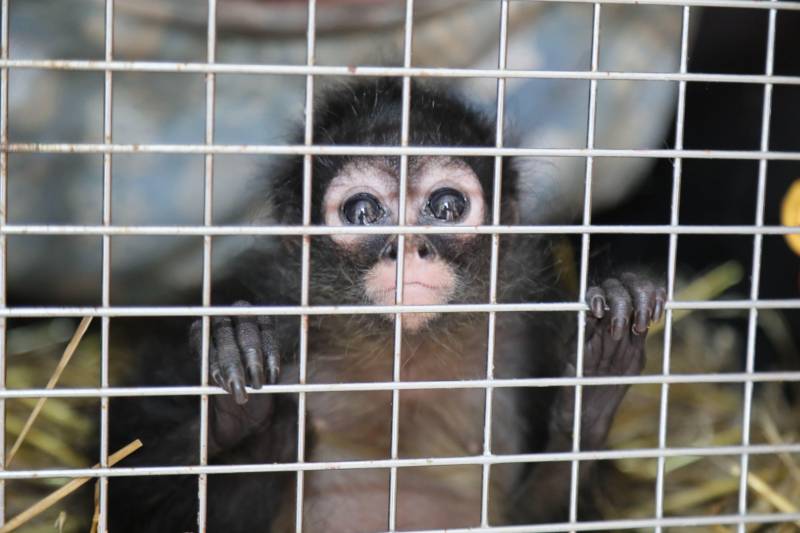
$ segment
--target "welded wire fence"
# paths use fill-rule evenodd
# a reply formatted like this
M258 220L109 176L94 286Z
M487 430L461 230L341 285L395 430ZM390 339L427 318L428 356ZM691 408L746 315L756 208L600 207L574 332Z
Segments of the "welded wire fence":
M748 469L751 456L800 452L800 444L753 444L750 437L754 383L800 381L800 371L756 372L756 329L760 311L800 309L800 298L760 299L759 294L763 237L800 233L800 229L763 224L767 167L769 161L800 161L800 151L770 151L771 96L775 85L800 86L800 77L773 73L776 19L782 11L800 11L800 3L783 1L715 0L621 0L593 2L593 20L590 70L584 71L511 70L506 67L510 1L500 0L499 58L495 69L414 67L412 55L414 1L407 0L402 67L316 65L316 1L308 0L307 59L305 65L217 64L216 0L208 0L207 62L161 62L116 60L114 50L114 0L105 1L105 48L103 60L18 59L9 57L9 0L2 0L0 15L0 294L0 441L0 464L5 464L6 433L3 421L8 398L95 398L100 400L100 468L0 469L0 490L9 479L99 477L99 531L106 531L109 477L192 474L198 477L199 530L205 530L207 478L209 474L232 473L295 472L297 477L295 522L297 531L303 530L304 472L334 469L389 469L388 530L396 529L398 468L474 464L482 467L481 526L462 531L572 531L730 525L743 532L747 525L800 521L800 513L751 514L748 509ZM278 384L249 392L253 394L298 394L297 460L282 464L208 465L208 397L225 392L209 383L209 317L224 315L340 315L396 313L393 380L361 383L306 384L309 321L301 320L298 384ZM484 234L492 236L490 300L480 304L429 305L309 306L310 246L312 236L345 234L398 234L398 265L402 265L403 239L410 234ZM591 237L597 234L668 236L669 244L663 372L652 375L617 377L583 377L581 369ZM104 75L102 143L14 143L9 137L9 74L26 69L99 72ZM6 271L8 236L85 235L102 238L102 298L99 306L9 307ZM8 157L20 153L75 153L102 154L103 166L102 223L98 225L9 224ZM69 389L19 388L6 381L6 323L9 318L100 317L100 387ZM118 144L112 138L114 78L120 72L204 74L205 78L205 128L203 144ZM112 223L112 160L117 154L198 154L204 157L203 225L119 225ZM127 387L109 385L109 337L114 317L203 316L202 374L200 386ZM299 154L304 156L304 194L302 226L215 225L213 218L213 185L215 156L230 154ZM301 297L299 306L238 308L211 306L212 246L215 236L286 235L302 237ZM111 240L117 236L203 236L202 304L193 306L111 306ZM191 466L109 467L109 398L170 395L197 396L200 401L199 463ZM374 227L328 227L311 225L312 157L319 155L400 155L400 219L397 225ZM304 143L297 145L231 145L215 143L215 76L222 74L306 76ZM490 156L495 158L495 188L492 225L478 227L405 227L405 190L409 157L425 155ZM312 136L315 81L326 76L400 77L403 81L402 132L400 146L346 146L314 145ZM497 85L495 147L408 147L411 78L495 78ZM382 460L306 462L306 393L346 391L392 391L391 456ZM420 312L489 314L489 335L486 378L460 381L400 381L402 314ZM398 456L399 391L454 388L486 390L482 451L474 456L407 459ZM586 80L590 83L586 143L584 148L519 148L504 145L505 83L517 78ZM580 224L506 225L500 224L501 170L505 156L585 158L585 193ZM495 314L522 311L564 311L578 313L577 377L500 379L493 376ZM497 303L499 237L508 234L552 234L580 236L578 301L556 303ZM495 456L491 441L492 392L497 388L574 386L577 399L571 452ZM683 15L678 72L611 72L599 70L600 22L604 5L626 3L681 7ZM660 81L678 85L674 149L608 149L595 146L598 82L606 80ZM595 160L608 157L669 159L674 165L669 224L657 225L596 225L592 223L592 183ZM499 464L572 461L569 524L491 527L488 522L490 466ZM760 143L758 150L683 149L686 84L695 82L747 84L764 88ZM582 387L618 383L659 385L661 389L657 447L583 452L580 448ZM766 67L762 74L689 73L687 67L690 45L689 24L695 9L705 7L769 10ZM749 160L758 162L758 185L753 225L683 225L679 218L682 165L686 159ZM732 235L752 239L751 290L745 299L682 301L676 299L676 260L679 237L686 235ZM738 310L748 313L745 371L728 373L674 374L670 372L673 314L678 310ZM650 517L578 523L579 461L653 457L657 462L654 511ZM743 388L742 432L739 444L686 447L668 446L667 423L671 385L694 383L741 384ZM672 457L737 456L739 465L738 509L736 514L713 516L665 516L665 462ZM6 490L0 500L0 524L8 518L5 503L11 496ZM396 294L402 295L403 275L398 272Z

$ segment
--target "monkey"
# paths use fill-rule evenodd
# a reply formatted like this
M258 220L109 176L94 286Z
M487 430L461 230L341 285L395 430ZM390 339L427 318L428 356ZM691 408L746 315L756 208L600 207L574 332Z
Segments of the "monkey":
M209 352L209 380L226 391L208 397L207 462L217 465L468 457L564 452L572 450L575 403L574 387L504 386L491 388L491 420L485 433L486 389L458 385L461 380L486 379L488 369L496 379L576 376L578 327L575 312L496 312L492 346L488 312L406 312L401 315L378 313L308 315L306 327L304 377L300 366L302 320L296 316L211 316ZM402 303L410 305L488 303L490 296L492 235L477 233L404 234L402 253L398 234L333 233L308 237L308 304L313 305L394 305L398 258L403 257ZM630 376L642 372L648 327L664 313L667 296L662 284L635 272L605 278L587 289L582 375L587 376ZM398 224L401 157L316 155L311 158L310 223L341 228ZM405 223L411 226L459 227L491 224L494 201L494 157L425 156L408 156ZM304 531L367 532L387 530L391 479L389 468L311 468L303 473L301 517ZM111 444L141 438L145 446L120 466L197 465L201 404L196 396L112 398L110 416ZM457 463L396 468L396 528L402 530L473 527L481 524L483 466ZM332 89L315 102L312 140L321 145L400 145L403 84L393 77L352 83ZM208 474L205 513L209 532L294 531L297 475L284 472ZM571 462L497 462L488 468L488 524L493 525L554 523L569 519ZM198 511L197 475L110 477L108 490L109 528L113 531L196 531ZM303 237L287 235L271 246L253 246L213 288L212 304L243 307L300 305L302 284ZM444 88L415 81L410 85L409 146L494 146L496 122ZM138 362L138 384L198 384L203 320L155 320L126 339ZM550 236L504 234L499 237L496 300L501 303L565 301ZM450 381L451 388L403 388L398 394L396 443L392 453L392 390L305 392L303 453L298 452L299 395L268 393L271 384L392 382L396 327L401 336L399 378L403 382ZM304 157L290 156L263 176L258 201L269 207L277 225L302 225ZM620 384L582 387L580 450L601 449L627 386ZM520 178L512 158L503 158L500 223L512 226L519 218L517 192ZM579 515L594 516L590 494L593 462L579 462ZM126 334L124 324L111 329ZM487 370L489 348L494 359Z

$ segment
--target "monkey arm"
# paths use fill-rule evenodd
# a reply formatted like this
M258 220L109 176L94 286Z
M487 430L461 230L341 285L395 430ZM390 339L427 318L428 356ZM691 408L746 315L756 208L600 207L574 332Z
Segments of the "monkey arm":
M155 533L165 531L197 531L199 479L195 475L111 478L109 491L110 529L117 532ZM291 473L211 474L207 479L207 525L209 531L243 532L268 531L279 514L279 509L290 490L285 489L291 481ZM296 457L296 404L284 398L276 398L270 402L269 424L262 419L257 428L249 428L248 436L227 449L214 434L213 425L231 414L220 414L219 403L212 396L210 409L209 464L258 464L295 461ZM143 436L145 453L135 461L126 461L125 466L170 465L189 465L198 463L197 446L199 434L199 420L195 412L192 418L160 436ZM252 408L271 395L259 395L248 401L247 408ZM230 399L230 408L243 409ZM242 413L233 413L236 420L243 418ZM196 407L197 399L191 398Z
M583 376L628 376L641 374L645 359L645 340L649 324L660 319L666 304L666 291L648 279L631 273L625 273L618 279L612 278L587 290L587 302L590 308L587 318L583 364ZM523 482L510 513L524 522L567 521L571 482L571 462L544 462L533 465ZM603 447L617 409L629 386L621 385L587 385L582 388L581 433L580 450L599 449ZM563 387L557 391L552 407L545 452L564 452L572 449L575 406L575 387ZM592 513L591 499L587 493L594 468L594 461L582 461L580 465L578 494L580 499L578 506L584 518ZM565 366L564 376L576 376L575 353Z
M568 521L571 483L571 462L560 461L556 462L542 462L533 465L515 491L508 510L508 516L511 524L527 524L556 523ZM582 460L579 464L578 483L578 504L579 516L583 519L592 519L596 513L589 488L593 485L590 481L594 474L595 462ZM564 452L570 449L572 443L562 435L552 437L544 453Z
M583 376L631 376L640 374L645 364L645 341L649 326L653 322L660 320L666 304L666 290L648 278L630 273L624 273L618 279L610 278L599 285L588 288L586 297L590 310L587 316L584 343ZM581 449L597 449L603 447L617 409L627 391L628 385L584 386L582 390L581 431ZM571 437L574 417L574 389L570 387L558 391L552 423L556 430ZM572 358L568 361L565 371L565 376L574 376L576 361Z
M284 395L252 394L246 404L239 404L231 393L209 395L208 426L208 463L212 465L288 462L296 459L296 401ZM112 405L113 442L127 442L133 437L141 438L145 447L125 461L124 466L148 466L195 465L199 464L200 402L198 396L115 399ZM110 481L109 504L112 531L193 531L197 529L198 498L198 477L194 475L116 477ZM278 503L286 491L282 489L291 478L288 473L208 475L207 515L209 531L263 531L276 519ZM116 333L127 340L146 339L143 345L134 349L142 365L141 372L148 385L198 384L197 370L202 338L202 322L199 318L189 328L184 320L159 320L143 330L116 328ZM278 380L280 364L276 329L263 317L218 317L211 321L209 363L210 377L218 379L231 357L248 354L249 358L237 360L240 370L271 384ZM221 302L231 302L230 295L250 294L241 289L230 291L230 285L220 285ZM242 502L242 506L233 508L223 502ZM292 347L289 333L285 346Z
M294 400L282 395L265 394L253 395L245 405L238 405L230 394L209 396L208 463L212 465L229 464L259 464L294 461L296 457L297 428L296 423L297 408ZM194 475L112 477L109 493L110 525L113 531L157 532L164 531L195 531L198 508L198 477ZM199 399L195 397L146 398L145 405L128 403L140 413L148 413L147 420L127 420L145 444L141 451L128 458L123 465L136 467L197 465L199 461L198 445L200 432ZM291 481L289 473L263 474L209 475L207 493L209 531L260 531L274 520L287 482ZM129 410L122 404L113 406L114 416L125 420ZM232 509L225 502L237 501L242 506ZM247 513L231 516L236 509L248 509ZM124 440L118 434L114 440Z

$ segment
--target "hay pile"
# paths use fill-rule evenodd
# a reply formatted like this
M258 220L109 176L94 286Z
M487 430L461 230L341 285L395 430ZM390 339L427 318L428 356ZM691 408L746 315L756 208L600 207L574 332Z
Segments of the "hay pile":
M95 436L95 425L100 407L99 399L81 399L53 398L45 402L8 468L13 469L58 468L89 468L98 461L87 454ZM9 321L7 386L12 389L29 388L44 388L53 374L68 342L78 328L78 321L67 319ZM98 387L100 377L100 346L99 329L96 323L81 339L59 378L56 388ZM76 510L70 505L76 498L67 498L23 526L18 530L32 533L60 531L85 531L92 510ZM38 479L34 480L11 480L6 483L7 518L14 517L69 481L62 479ZM7 458L37 403L37 399L11 399L6 402L6 448Z
M666 443L670 447L741 446L745 386L740 383L696 383L669 385ZM745 371L748 311L715 311L711 312L675 313L670 369L672 374L731 373ZM740 482L740 455L711 457L684 456L665 459L663 514L668 517L737 514ZM607 485L601 492L604 515L608 518L645 518L654 516L656 487L657 459L626 459L608 462L602 466ZM748 513L797 513L800 509L800 457L787 454L750 455L748 473ZM789 395L799 399L796 384L761 383L754 386L750 435L751 444L785 444L800 442L800 404L788 402ZM657 448L662 385L634 385L629 391L618 413L607 444L612 449ZM759 335L776 349L779 360L771 362L771 370L796 370L798 353L782 314L763 309L759 315ZM736 264L727 264L692 283L676 298L680 300L706 299L737 283L742 271ZM648 339L648 362L644 374L661 374L663 361L663 328L658 327ZM748 525L748 531L800 531L800 524ZM735 527L684 527L681 531L735 531Z
M743 384L674 384L669 387L667 446L675 447L739 445L742 441ZM9 468L91 467L98 459L85 454L93 442L101 402L97 399L51 399L46 402ZM675 312L670 370L674 374L740 372L744 364L747 312ZM740 456L706 458L683 456L665 460L664 515L668 516L735 514L738 506ZM8 344L8 386L12 388L44 388L77 324L76 320L54 319L9 323ZM601 463L604 486L599 490L601 510L607 519L645 518L654 516L657 459L623 459ZM800 456L766 454L750 456L748 490L749 511L753 513L797 512L800 507ZM607 443L611 449L657 448L661 393L661 384L632 386L621 408ZM754 387L751 443L796 443L800 438L800 406L788 402L784 383L763 383ZM58 387L95 387L99 385L100 343L98 323L93 326L78 344L77 350L58 381ZM89 531L93 509L76 508L74 496L62 500L18 530L32 533ZM68 481L60 479L38 479L6 482L7 517L13 517ZM678 299L689 300L714 298L741 279L742 268L729 263L693 282L680 292ZM798 352L780 315L773 311L761 311L759 322L772 325L761 329L785 361L796 361ZM6 433L7 452L12 447L36 403L35 399L7 400ZM648 339L648 363L645 373L660 374L663 360L663 327L655 327ZM749 531L799 531L799 524L748 526ZM690 528L685 531L734 531L728 526ZM112 358L112 376L121 358ZM91 490L92 482L83 490Z

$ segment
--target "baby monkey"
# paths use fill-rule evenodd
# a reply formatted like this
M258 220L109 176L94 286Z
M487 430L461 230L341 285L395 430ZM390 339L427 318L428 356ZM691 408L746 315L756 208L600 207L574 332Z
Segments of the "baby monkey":
M277 383L299 383L299 317L235 316L211 318L210 376L229 393L209 397L208 461L213 465L292 463L298 461L298 395L247 392ZM338 233L310 238L309 304L314 305L386 305L395 303L397 260L402 258L404 305L488 303L492 236L472 233L406 235L401 255L397 235ZM403 313L400 380L404 382L451 380L452 388L406 388L399 393L396 451L398 459L472 457L484 454L485 389L459 385L459 380L486 379L489 329L487 313ZM626 272L589 288L583 367L584 376L624 376L640 374L644 361L644 343L650 322L660 320L667 299L663 287L645 277ZM377 156L314 156L312 160L311 223L339 227L398 225L400 158ZM305 462L386 460L392 457L392 391L308 392L305 397ZM408 157L405 224L453 227L491 224L495 159L491 157ZM393 380L395 314L309 316L306 383L384 382ZM361 464L362 468L310 469L304 473L302 514L304 532L375 532L389 530L390 471ZM396 481L396 526L399 531L481 526L483 466L453 461L448 465L398 467ZM574 409L573 387L494 387L488 450L495 456L571 450ZM574 313L498 313L495 325L493 368L496 378L575 376L577 324ZM212 532L295 531L296 475L292 472L209 475L207 489L207 529ZM198 464L199 403L195 396L113 400L112 439L120 444L140 436L146 446L124 465ZM384 79L340 87L315 104L314 143L335 145L400 145L402 86L398 80ZM571 462L501 462L489 468L488 523L494 525L558 522L568 519ZM114 477L109 484L111 531L192 531L197 529L197 476L136 477ZM293 235L274 246L254 248L238 259L232 273L214 284L214 305L296 305L300 304L302 239ZM410 146L494 146L494 122L443 90L416 83L410 87ZM548 236L504 235L500 237L497 302L566 301L571 297L557 289L558 271ZM142 381L151 384L197 383L202 331L200 319L190 325L161 319L138 338ZM303 224L303 157L290 157L263 179L262 198L279 225ZM625 385L584 386L581 416L581 450L601 448L626 389ZM502 164L501 224L515 224L518 217L518 174L508 158ZM591 517L591 462L581 462L579 513Z

